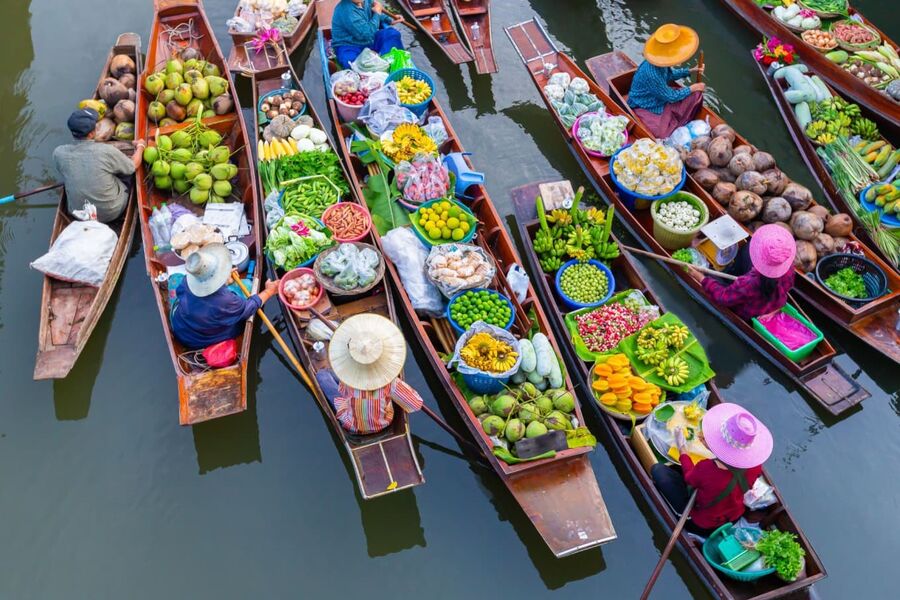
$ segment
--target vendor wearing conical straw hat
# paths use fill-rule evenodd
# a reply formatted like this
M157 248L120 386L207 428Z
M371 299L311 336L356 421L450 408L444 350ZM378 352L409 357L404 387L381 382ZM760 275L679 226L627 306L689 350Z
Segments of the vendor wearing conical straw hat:
M693 68L675 68L692 58L699 46L699 36L692 28L675 24L664 24L653 33L644 46L644 60L635 72L629 93L628 102L646 127L658 138L666 138L677 128L692 120L698 109L702 106L705 84L699 82L686 87L673 88L670 84L693 73L703 74L703 65Z
M420 410L423 403L421 396L410 386L398 378L402 370L406 357L406 344L402 333L393 322L378 314L359 314L349 318L335 330L329 343L328 355L331 369L317 372L317 379L331 402L339 422L348 431L355 434L370 434L383 430L391 424L394 414L393 404L397 404L408 413Z

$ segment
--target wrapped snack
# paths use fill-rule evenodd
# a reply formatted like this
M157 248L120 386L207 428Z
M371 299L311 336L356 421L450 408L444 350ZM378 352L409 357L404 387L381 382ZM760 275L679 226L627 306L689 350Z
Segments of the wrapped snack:
M396 168L396 179L398 187L403 194L404 199L411 203L418 204L434 199L441 198L447 194L450 184L448 171L439 158L433 155L418 155L411 161L402 161Z
M578 137L582 145L589 150L608 156L612 155L626 143L626 128L629 121L625 116L610 116L603 113L586 113L579 122Z
M681 181L684 167L678 151L674 148L647 138L642 138L619 153L613 165L613 170L620 185L636 193L648 196L658 196L671 193Z

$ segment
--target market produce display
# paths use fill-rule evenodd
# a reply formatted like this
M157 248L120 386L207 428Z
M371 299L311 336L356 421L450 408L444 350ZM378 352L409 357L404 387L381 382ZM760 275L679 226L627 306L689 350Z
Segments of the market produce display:
M369 228L369 220L364 210L359 205L349 202L334 205L323 213L322 218L323 223L332 231L335 240L354 240L366 233Z
M468 329L474 322L479 320L498 327L505 328L510 322L512 314L508 299L499 293L482 289L463 292L454 298L448 305L449 314L453 321L463 330Z
M864 161L868 165L875 170L878 181L883 181L892 174L900 162L900 148L896 148L891 144L882 138L872 142L865 140L858 141L853 149ZM888 192L890 190L878 190L878 196Z
M530 339L525 338L519 339L519 347L522 360L519 368L512 378L512 383L519 384L527 381L536 386L538 390L545 390L549 388L558 388L564 386L564 380L560 364L560 360L546 335L538 331Z
M851 267L846 267L839 270L825 279L825 284L828 288L837 293L847 297L860 299L869 297L863 277Z
M798 3L806 8L824 16L847 13L848 7L848 0L802 0Z
M179 57L170 58L162 69L147 76L142 87L153 100L149 102L146 115L151 121L161 127L172 125L196 117L206 118L231 113L234 109L234 103L228 91L228 80L222 77L219 67L214 63L203 60L196 49L189 47L181 51Z
M592 370L593 378L591 386L595 396L603 409L612 412L643 417L649 414L653 408L660 403L662 396L662 390L657 386L634 374L628 357L623 354L612 354L596 364Z
M479 287L487 287L493 279L497 269L481 247L468 245L447 244L445 245L433 246L425 264L427 277L438 287L445 296L450 297L461 290Z
M627 138L627 128L629 121L627 117L609 115L605 113L586 113L579 119L577 129L577 136L580 143L587 149L609 157L625 145Z
M701 221L701 215L699 210L692 204L686 201L660 201L657 217L662 224L675 231L686 232L691 231L697 227Z
M381 139L381 149L390 159L396 162L411 160L419 154L436 155L438 151L437 146L432 138L418 125L408 123L404 123L397 126L387 139Z
M224 242L222 234L209 225L198 223L194 223L183 230L173 233L169 243L178 256L185 260L192 254L207 245L216 243L220 244Z
M833 33L815 29L804 31L801 35L801 39L808 44L821 51L828 51L837 47L838 42Z
M311 217L299 215L285 215L270 231L266 241L265 250L276 267L286 270L291 270L311 260L323 250L334 244L330 231Z
M280 187L282 182L317 175L323 175L339 189L341 197L349 193L349 186L346 180L340 159L328 143L326 135L324 145L305 150L299 150L301 142L296 142L298 151L291 153L284 151L282 142L277 142L283 151L274 153L270 150L276 142L257 148L260 150L257 167L265 196ZM313 131L323 132L311 128L305 133L311 136Z
M318 297L320 293L320 287L314 275L308 272L305 272L297 277L286 279L281 285L281 291L289 303L296 307L306 307L311 305Z
M290 36L295 31L301 17L309 8L310 0L240 0L236 16L226 21L230 33L250 33L267 30L274 28L283 36Z
M598 112L603 111L603 104L590 90L590 86L586 80L580 77L573 78L566 72L556 72L551 75L543 90L566 128L570 128L579 116L589 112Z
M450 176L447 168L438 157L431 155L418 155L410 161L403 161L397 165L395 181L403 196L406 201L413 204L419 204L447 196L450 186Z
M537 213L540 224L533 241L542 269L547 273L553 273L570 259L585 261L593 258L602 261L608 262L619 256L618 244L610 239L614 210L611 205L606 211L591 206L586 210L579 208L584 191L582 187L577 190L571 209L566 210L556 209L547 214L540 197L536 199Z
M382 260L377 251L369 247L359 248L354 243L340 243L336 249L327 253L315 264L324 276L332 278L333 284L342 290L349 291L367 287L374 282L377 276L376 268Z
M471 214L461 208L455 201L444 200L427 206L421 206L412 217L413 223L419 226L419 231L425 234L429 242L435 245L451 241L461 241L475 225L475 219Z
M766 566L775 568L778 576L783 580L789 582L796 580L805 565L805 551L796 540L797 536L792 533L775 530L765 530L756 544L755 549L763 555Z
M812 119L805 129L806 136L820 144L826 144L835 141L839 135L846 138L857 136L865 140L876 140L880 137L876 123L862 116L859 106L854 103L850 103L839 97L831 97L826 100L810 103L810 115Z
M793 3L787 6L781 5L774 8L772 13L775 18L785 24L794 29L805 30L813 30L818 29L821 25L821 21L814 11L809 9L803 9L798 3Z
M612 164L612 169L619 184L630 191L647 196L660 196L673 192L683 178L684 164L675 148L649 138L641 138L618 153Z
M829 60L837 64L873 88L888 90L893 82L900 80L900 58L895 49L886 41L879 46L856 50L853 46L848 46L848 50L835 50L825 55ZM898 100L898 96L888 93L894 100ZM874 33L865 27L865 32Z
M515 366L518 354L510 345L486 332L480 332L471 336L460 352L460 358L462 362L470 367L489 373L504 373Z
M396 87L399 101L403 104L408 105L415 105L423 103L431 97L433 93L431 86L425 81L408 76L405 76L396 81Z
M863 24L849 20L833 23L830 30L834 37L847 45L853 46L866 47L879 44L881 40L878 34Z
M594 352L606 352L616 347L622 339L631 335L645 327L653 318L651 313L619 302L611 302L601 307L575 316L578 335L589 351Z
M94 130L94 141L103 142L114 140L128 142L134 139L134 129L136 90L135 61L128 55L120 54L113 57L110 62L108 76L101 81L96 92L99 99L84 99L77 104L79 109L91 108L98 113L99 119Z
M886 214L900 214L900 181L896 181L891 183L873 185L866 192L865 199L879 208Z
M596 303L605 298L609 290L609 281L606 273L594 265L586 262L574 264L564 270L560 277L560 288L564 295L578 303L587 305Z

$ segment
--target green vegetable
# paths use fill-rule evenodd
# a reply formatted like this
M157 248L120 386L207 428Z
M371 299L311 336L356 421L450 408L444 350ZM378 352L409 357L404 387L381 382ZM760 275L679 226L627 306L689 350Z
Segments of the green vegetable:
M849 266L838 271L825 279L825 285L832 290L837 293L847 297L860 299L868 297L865 282L862 276L855 271Z
M536 355L537 360L535 373L541 378L548 377L552 370L552 362L556 360L556 355L546 335L538 331L531 339ZM530 376L529 374L529 381L531 381Z
M282 206L286 214L304 214L319 218L326 209L337 202L336 190L325 181L319 178L299 182L286 188L281 200Z
M763 531L762 536L756 544L756 548L764 557L766 565L775 569L779 577L783 580L789 582L796 580L804 565L805 552L796 539L796 534L774 530Z
M576 302L583 304L592 304L601 300L608 293L609 283L606 274L596 266L589 263L579 263L566 268L560 278L560 287L563 293Z
M270 162L275 163L275 180L280 184L294 179L316 175L323 175L329 178L338 188L342 197L349 193L349 186L345 178L340 159L334 151L303 152L288 156L284 156Z
M299 215L285 215L270 232L266 242L265 250L271 257L274 264L279 268L286 270L291 270L313 257L323 250L334 244L329 231L322 231L322 226L310 217ZM295 232L294 225L299 230Z
M357 126L353 125L350 128L364 138L351 143L350 150L357 155L361 163L365 165L373 164L378 167L367 179L363 188L363 195L372 218L373 226L380 236L394 229L411 223L409 213L400 206L395 200L401 196L396 184L389 183L388 176L391 170L384 159L379 142L370 138Z
M450 306L450 314L453 320L463 329L468 329L471 324L478 320L503 328L509 321L512 313L504 298L496 294L483 290L466 292L457 297Z

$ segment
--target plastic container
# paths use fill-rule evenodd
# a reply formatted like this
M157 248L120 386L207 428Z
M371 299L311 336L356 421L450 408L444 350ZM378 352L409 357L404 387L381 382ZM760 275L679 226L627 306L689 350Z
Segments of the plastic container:
M789 315L797 320L812 331L817 337L808 343L795 350L790 350L782 341L777 338L756 318L751 319L752 327L779 350L783 354L796 363L798 363L808 357L819 343L824 339L824 334L811 322L802 315L790 304L786 304L781 311Z
M431 95L422 103L412 105L400 103L416 115L420 117L426 112L434 94L435 85L433 79L427 74L417 69L409 68L402 68L390 74L385 81L385 84L398 81L407 76L413 79L423 81L427 83L431 90Z
M505 390L510 377L497 378L484 374L479 373L475 374L467 374L463 373L462 378L468 389L477 394L496 394Z
M332 231L332 238L337 242L343 243L348 242L358 242L362 240L368 235L371 230L372 222L370 214L366 208L361 205L351 202L335 203L323 212L322 219L322 223ZM358 236L351 238L342 238L337 236L332 228L329 224L329 215L338 207L350 207L355 212L363 216L365 220L364 232Z
M454 243L465 244L470 243L476 234L477 224L477 219L472 211L465 205L455 200L448 200L452 204L458 208L469 217L470 229L461 240L447 240L442 242L436 243L430 240L423 228L417 222L412 222L412 229L417 236L427 248L445 243ZM438 202L444 201L446 198L439 198L422 203L419 208L427 208Z
M331 92L331 96L334 101L337 108L337 111L342 121L348 123L352 123L356 121L364 105L351 105L344 102L334 93L334 84L332 84Z
M734 525L730 523L726 523L714 531L703 544L702 549L704 557L713 568L730 578L739 581L746 582L750 582L775 573L776 568L770 568L759 571L747 572L733 570L723 566L721 562L723 559L718 549L719 544L728 536L732 535Z
M618 191L620 197L626 208L632 211L636 208L636 200L640 199L649 202L653 202L667 198L680 191L686 180L687 174L684 165L682 167L682 176L680 181L672 191L666 194L655 196L648 196L634 192L624 187L618 180L614 171L614 166L617 156L628 146L624 146L610 157L610 164L609 173L612 180Z
M268 123L269 121L268 117L261 110L262 104L275 95L281 95L294 91L290 88L279 88L266 94L259 99L257 106L257 111L260 116L260 123ZM302 115L306 113L308 101L306 101L296 115L291 120L298 120Z
M605 303L612 295L615 289L615 280L613 275L609 268L599 261L591 259L588 263L600 269L607 277L608 288L605 296L597 302L588 304L579 303L565 294L561 288L561 277L563 272L568 268L581 261L574 259L563 264L557 271L554 282L555 288L558 296L568 308L569 312L584 308L592 308L597 307Z
M448 303L445 313L447 319L454 330L460 335L464 333L466 329L462 328L451 316L451 308L457 299L463 295L472 292L486 291L492 295L497 296L503 299L510 311L510 317L507 323L501 327L506 330L510 329L515 320L515 311L509 298L499 292L485 288L475 288L462 291L453 296Z
M870 260L854 254L842 253L825 256L816 264L815 275L819 283L830 293L840 298L852 307L859 307L885 294L887 290L887 278L883 270L876 264ZM868 297L864 298L853 298L840 294L828 287L825 281L828 277L841 270L848 267L852 269L863 277Z
M892 228L896 228L900 227L900 214L894 213L886 213L883 208L878 206L873 203L866 200L866 195L870 188L882 185L882 183L878 182L864 188L859 195L859 201L863 208L869 212L878 212L880 215L881 223L886 226Z
M592 112L584 113L577 118L572 127L572 134L581 148L589 155L600 158L607 158L610 156L600 152L592 150L584 146L578 134L582 120L587 117L591 116L600 115L601 113L594 111ZM627 129L624 131L625 139L620 149L626 147L629 141L629 133Z
M701 228L706 225L709 219L708 208L699 197L688 192L679 191L664 199L654 202L651 206L651 214L653 221L653 236L666 250L674 250L689 247ZM700 213L700 221L695 227L688 231L677 231L661 223L658 213L659 209L664 203L685 201L693 205Z
M324 287L317 281L318 293L310 304L304 305L296 305L291 303L284 294L284 284L288 281L299 277L305 274L309 274L315 277L315 273L312 269L304 267L299 267L288 272L280 279L278 289L279 297L284 304L293 310L298 311L302 311L314 306L320 301L324 293Z

